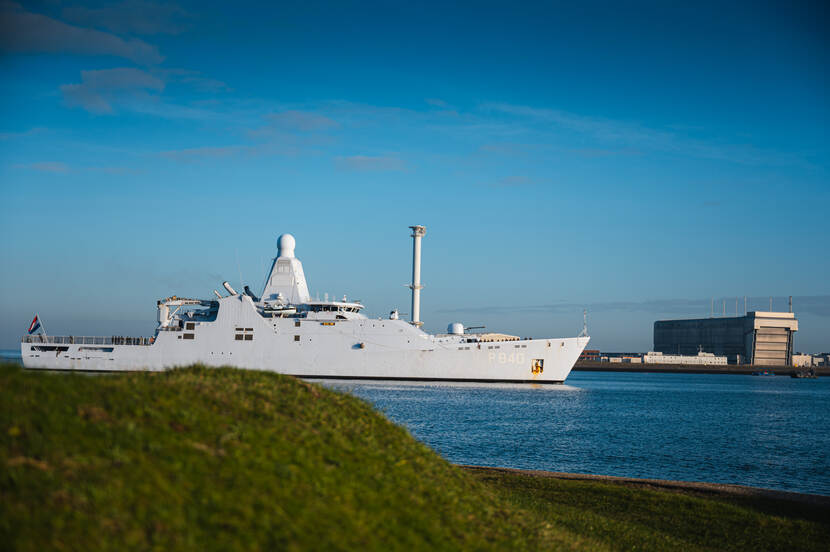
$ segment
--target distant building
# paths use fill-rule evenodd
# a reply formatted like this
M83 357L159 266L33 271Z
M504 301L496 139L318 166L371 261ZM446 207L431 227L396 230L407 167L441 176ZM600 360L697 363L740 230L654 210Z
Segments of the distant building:
M638 356L636 357L605 357L606 361L613 363L642 363L642 358Z
M620 363L642 363L642 353L624 352L606 352L604 353L599 353L599 361L603 362Z
M643 353L639 352L603 352L599 354L603 357L612 358L638 358L642 357Z
M798 353L793 355L792 360L792 365L796 367L812 367L814 363L813 355L807 354L802 354Z
M797 353L793 355L793 366L800 367L822 367L828 365L828 358L830 354L826 353L808 354Z
M578 361L583 362L599 362L601 356L599 350L590 350L586 349L579 355Z
M671 364L694 365L727 365L727 356L716 356L712 353L700 352L696 355L678 355L664 354L660 352L649 352L643 357L642 362L648 364Z
M702 351L727 357L730 363L741 363L772 366L792 365L794 332L798 331L798 322L793 313L785 312L749 312L746 316L682 320L672 320L658 321L654 323L654 350L665 354L684 355L690 356Z

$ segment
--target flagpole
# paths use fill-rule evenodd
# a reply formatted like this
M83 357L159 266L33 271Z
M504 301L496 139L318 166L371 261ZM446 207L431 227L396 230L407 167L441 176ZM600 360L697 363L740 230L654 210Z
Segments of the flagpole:
M45 330L45 326L42 321L43 320L39 317L39 313L36 313L36 316L40 325L40 327L41 331L44 336L48 337L48 336Z

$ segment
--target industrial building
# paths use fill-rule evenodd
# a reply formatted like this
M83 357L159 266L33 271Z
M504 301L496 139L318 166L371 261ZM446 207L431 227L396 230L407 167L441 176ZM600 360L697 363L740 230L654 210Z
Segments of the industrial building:
M792 365L794 332L798 331L798 322L792 312L765 312L753 311L744 316L697 319L655 321L654 326L654 351L666 354L685 355L695 355L699 352L706 352L721 356L726 356L731 364L750 364L766 366L777 366Z

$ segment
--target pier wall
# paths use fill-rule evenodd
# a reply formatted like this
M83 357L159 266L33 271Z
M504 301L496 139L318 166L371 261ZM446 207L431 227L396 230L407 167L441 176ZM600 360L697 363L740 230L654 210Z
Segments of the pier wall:
M577 362L572 371L615 372L673 373L720 374L737 374L750 375L754 372L763 371L772 372L776 375L788 376L795 371L802 370L791 366L743 365L695 365L616 363L601 362ZM817 376L830 376L830 366L814 367Z

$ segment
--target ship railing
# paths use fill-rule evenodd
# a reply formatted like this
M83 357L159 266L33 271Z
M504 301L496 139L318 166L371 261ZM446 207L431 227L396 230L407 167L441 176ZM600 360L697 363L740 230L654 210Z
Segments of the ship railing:
M22 337L22 342L27 343L73 344L88 345L152 345L155 339L151 337L104 336L56 336L31 335Z

